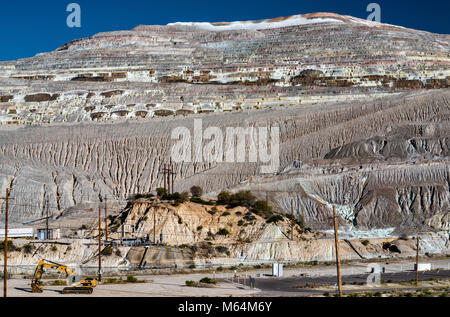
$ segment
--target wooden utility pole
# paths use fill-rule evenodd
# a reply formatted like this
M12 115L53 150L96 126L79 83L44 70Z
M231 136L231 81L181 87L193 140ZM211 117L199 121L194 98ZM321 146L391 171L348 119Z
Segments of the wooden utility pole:
M108 241L108 221L107 216L108 218L107 211L107 197L105 197L105 241Z
M175 172L173 166L172 159L171 161L171 165L170 169L171 177L171 184L172 182L171 191L172 189L171 194L175 193L174 192L174 178L176 173Z
M165 189L167 190L167 182L166 173L167 167L166 169L166 164L164 164L163 171L164 188Z
M98 225L98 281L101 281L102 272L101 271L101 222L102 224L101 217L101 206L99 203Z
M338 233L337 218L335 205L333 205L333 216L334 222L335 242L335 249L336 257L337 277L339 297L342 297L342 286L341 275L340 266L339 247Z
M46 240L49 240L49 200L47 196L46 203L46 237L45 235Z
M156 206L154 209L154 229L153 227L154 231L153 229L154 233L154 240L153 240L156 245Z
M419 237L417 234L416 241L417 239L416 244L416 268L415 272L416 274L416 278L415 283L417 287L418 285L418 271L419 267L418 269L419 263Z
M292 199L291 202L291 240L294 240L294 218L293 205L294 201Z
M3 275L4 282L3 297L7 297L7 261L8 241L8 218L9 200L13 198L9 198L9 188L7 188L6 191L6 195L4 198L0 198L1 199L5 199L5 205L6 203L5 210L5 227L4 248L4 277Z

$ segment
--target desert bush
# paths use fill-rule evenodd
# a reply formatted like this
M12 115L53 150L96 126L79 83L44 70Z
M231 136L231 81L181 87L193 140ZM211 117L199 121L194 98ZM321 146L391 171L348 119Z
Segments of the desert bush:
M252 206L255 202L256 197L248 190L244 190L246 191L240 191L230 196L228 205L231 207L235 207L240 206L248 207Z
M217 204L222 205L227 205L229 203L230 199L230 193L226 191L223 191L219 193L217 197Z
M217 282L217 281L208 277L206 277L202 278L199 282L201 283L210 284L216 284Z
M160 188L162 187L156 189L157 195L157 196L161 198L166 195L167 195L167 190L164 188Z
M112 247L110 246L105 246L103 250L102 249L101 254L105 256L109 256L112 255L113 251Z
M222 228L216 233L219 235L224 235L224 236L229 234L229 231L227 229L223 228Z
M190 189L192 196L197 197L201 197L203 193L203 191L201 187L199 186L192 186Z
M230 212L226 211L222 213L221 216L229 216L230 214Z
M126 281L129 283L134 283L138 282L137 278L132 275L128 275Z
M26 254L31 254L34 249L34 245L30 244L32 243L28 243L24 245L23 248L23 252Z
M190 280L186 280L185 283L186 286L190 287L194 287L196 284L194 281Z
M277 223L279 221L283 221L283 216L279 215L274 215L272 216L268 219L267 219L266 223Z
M9 240L8 240L7 244L7 248L8 252L12 252L17 250L17 248L14 244L13 241ZM5 245L4 240L0 241L0 251L4 251Z
M216 246L216 250L220 253L226 253L228 252L228 248L224 246Z
M366 240L361 241L361 243L365 246L369 245L370 244L369 240L366 239Z

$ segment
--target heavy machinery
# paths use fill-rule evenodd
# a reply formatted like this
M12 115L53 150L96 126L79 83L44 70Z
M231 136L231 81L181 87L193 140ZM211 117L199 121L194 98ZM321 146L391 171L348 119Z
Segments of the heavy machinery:
M77 278L74 274L73 270L67 266L43 259L39 261L37 266L32 280L31 287L33 293L42 293L43 291L41 279L45 268L56 270L65 273L68 278L70 286L63 289L63 294L92 294L94 286L96 288L97 281L92 278L86 278L76 282Z

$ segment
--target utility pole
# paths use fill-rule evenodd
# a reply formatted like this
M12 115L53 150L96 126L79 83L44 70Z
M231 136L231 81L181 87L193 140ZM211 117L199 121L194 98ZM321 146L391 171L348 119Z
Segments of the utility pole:
M108 227L107 210L107 196L105 196L105 241L108 241Z
M416 274L416 278L415 283L417 287L418 285L418 273L419 257L419 235L417 235L416 240L416 268L415 272Z
M46 240L49 240L49 200L47 196L46 203L46 237L45 235Z
M342 297L342 283L341 278L340 263L339 250L339 246L337 220L336 209L334 204L333 206L333 216L334 222L335 242L335 247L336 259L337 275L338 287L339 297Z
M167 167L166 169L166 164L164 164L163 171L164 188L165 189L167 190L167 184L166 171Z
M6 189L6 194L5 198L0 198L1 199L5 199L6 206L5 211L5 228L4 249L4 275L3 280L4 278L4 284L3 297L7 298L7 260L8 240L8 218L9 200L14 198L9 198L9 188Z
M291 240L294 240L294 220L293 205L294 201L292 198L291 203Z
M156 245L156 206L154 209L154 229L153 227L154 235L154 240L153 240Z
M170 170L171 176L172 188L171 186L172 191L171 194L175 193L174 192L174 178L176 174L173 168L173 166L172 159L170 160L171 164Z
M101 222L102 224L101 217L101 206L99 203L98 225L98 265L98 281L101 281L102 272L101 271Z

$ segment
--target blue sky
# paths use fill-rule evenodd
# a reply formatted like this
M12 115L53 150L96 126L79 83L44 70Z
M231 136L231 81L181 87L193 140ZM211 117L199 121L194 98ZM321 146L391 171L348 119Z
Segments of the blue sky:
M155 24L164 25L171 22L184 21L229 21L259 19L313 12L331 12L363 18L367 18L366 6L373 1L381 5L381 22L393 24L438 33L450 34L449 14L450 10L450 0L430 0L426 1L410 0L356 0L352 1L336 0L230 0L223 1L208 0L171 0L167 1L143 0L41 0L16 0L14 1L2 1L1 7L0 32L2 43L0 50L0 60L9 60L33 56L38 53L51 51L63 44L74 39L90 36L99 32L130 29L139 24ZM81 7L81 28L69 28L66 24L67 17L70 13L66 12L67 4L77 2Z

